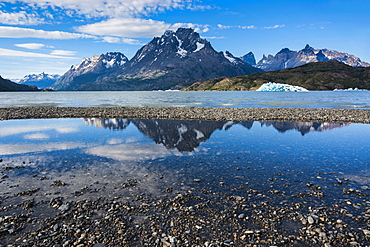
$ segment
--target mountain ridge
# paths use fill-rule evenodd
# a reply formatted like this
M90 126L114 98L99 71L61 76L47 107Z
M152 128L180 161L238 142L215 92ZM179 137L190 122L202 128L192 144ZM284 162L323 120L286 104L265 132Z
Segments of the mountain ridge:
M271 55L265 56L264 54L262 59L254 66L261 69L268 71L281 70L289 68L294 68L308 63L315 62L321 62L335 60L354 67L369 67L370 63L364 62L359 58L353 55L343 52L332 50L326 49L316 49L312 47L307 44L302 50L298 51L293 51L288 48L284 48L278 52L275 56Z

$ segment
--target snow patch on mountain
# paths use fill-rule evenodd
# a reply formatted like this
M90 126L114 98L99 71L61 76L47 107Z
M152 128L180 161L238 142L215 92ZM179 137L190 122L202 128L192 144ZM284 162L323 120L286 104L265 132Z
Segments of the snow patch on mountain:
M196 43L197 47L195 51L194 49L194 53L199 51L204 48L205 44L198 42Z
M236 59L230 56L228 52L223 52L224 57L230 61L231 63L236 64L237 63Z
M175 52L179 55L180 55L181 58L185 57L187 55L187 51L186 50L182 48L183 41L181 40L175 35L176 38L178 42L179 43L177 52Z
M293 85L278 83L270 82L264 84L258 89L255 91L266 92L307 92L309 91L305 88L298 86L291 86Z

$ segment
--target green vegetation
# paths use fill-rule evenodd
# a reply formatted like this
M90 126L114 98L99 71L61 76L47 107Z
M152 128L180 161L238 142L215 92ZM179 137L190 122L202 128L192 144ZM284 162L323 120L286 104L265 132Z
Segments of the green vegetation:
M257 90L262 84L270 82L290 84L290 85L303 87L309 90L328 90L354 88L365 89L370 90L370 67L352 67L336 61L323 62L311 63L291 69L287 69L280 71L273 71L229 78L227 77L218 78L202 82L198 82L182 90L185 91L236 91Z

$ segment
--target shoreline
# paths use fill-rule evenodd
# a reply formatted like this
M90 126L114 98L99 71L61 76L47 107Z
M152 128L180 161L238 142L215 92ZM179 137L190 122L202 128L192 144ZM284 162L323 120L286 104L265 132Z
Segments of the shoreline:
M0 120L23 119L58 118L111 118L134 119L167 119L217 121L276 121L299 122L322 122L361 123L370 124L370 110L352 109L328 109L324 108L320 109L302 108L225 108L191 107L15 107L13 108L0 108Z

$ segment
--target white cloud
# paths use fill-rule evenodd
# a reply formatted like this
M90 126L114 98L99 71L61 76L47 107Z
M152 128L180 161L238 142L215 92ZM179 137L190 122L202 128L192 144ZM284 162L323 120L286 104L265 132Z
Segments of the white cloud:
M191 0L134 0L136 1L128 0L81 0L77 1L73 0L50 0L46 1L40 0L22 0L20 1L32 7L38 7L42 9L45 9L49 7L63 11L70 16L82 15L88 18L97 17L131 17L141 15L146 15L153 13L163 12L170 9L184 9L186 8L196 10L210 8L206 6L195 5L191 2L198 2ZM12 0L5 0L5 2L15 2Z
M219 24L216 26L221 29L228 29L233 27L231 26L227 26Z
M65 40L70 39L91 38L96 38L96 37L89 35L76 33L72 33L60 31L48 31L26 28L13 27L5 26L0 26L0 37L3 38L33 38L50 39Z
M203 36L200 38L207 39L223 39L226 37L222 36L218 37L217 36L203 37Z
M46 46L44 44L36 43L25 43L23 44L14 44L15 46L28 49L37 50L35 49L40 49Z
M59 126L54 124L54 126L47 126L49 125L43 126L39 124L37 125L24 124L26 125L17 126L1 127L0 130L0 137L2 137L20 134L25 134L31 132L38 132L43 131L54 130L58 132L59 133L72 133L77 132L79 131L77 127L65 127L61 125Z
M228 29L233 28L248 29L257 29L257 27L253 25L245 26L238 25L236 26L227 26L220 24L218 24L217 27L221 29Z
M258 28L253 25L248 25L250 26L238 26L239 28L244 29L256 29Z
M4 24L13 25L36 25L41 24L45 22L44 19L40 18L35 14L27 13L24 11L9 13L1 11L0 12L0 23Z
M40 57L47 58L63 58L70 59L74 57L68 57L52 55L40 53L29 52L25 52L21 51L13 50L8 49L0 48L0 56L4 56L19 57L28 57L37 58L35 57L42 58Z
M83 148L87 146L88 145L78 143L70 142L67 142L63 143L48 143L43 145L33 144L14 144L0 145L0 153L4 155L8 155L21 154L36 152L47 152L59 150L66 150L78 148Z
M121 161L135 161L144 160L155 159L178 153L177 151L171 151L167 150L164 146L158 145L154 143L132 143L128 144L112 145L99 146L86 149L85 153L98 156L105 157Z
M196 32L200 33L204 33L209 31L209 25L205 25L190 23L176 23L172 25L171 26L169 29L175 30L182 27L183 28L193 28Z
M59 50L55 50L50 53L51 55L64 56L73 56L77 53L75 51Z
M138 40L129 38L124 38L108 36L103 36L105 37L101 37L103 41L103 42L112 43L124 44L137 45L145 45Z
M273 25L275 26L264 27L264 29L273 29L285 27L285 25Z
M50 137L49 135L42 133L34 133L36 134L32 134L26 135L25 134L24 139L36 140L40 140L49 139Z
M130 18L120 18L116 19L111 19L96 23L77 27L74 27L76 31L93 35L107 35L101 39L110 43L122 43L140 45L142 44L138 41L130 38L151 38L157 36L161 36L165 31L169 29L174 30L181 27L192 28L197 32L201 33L209 31L209 25L204 25L189 23L181 23L169 24L162 21L158 21L150 19ZM117 38L121 37L122 39Z
M162 21L157 21L149 19L129 18L118 18L116 19L111 19L104 21L92 24L76 27L75 26L75 30L81 32L94 35L103 35L121 37L149 38L163 34L163 32L172 25L166 23Z

